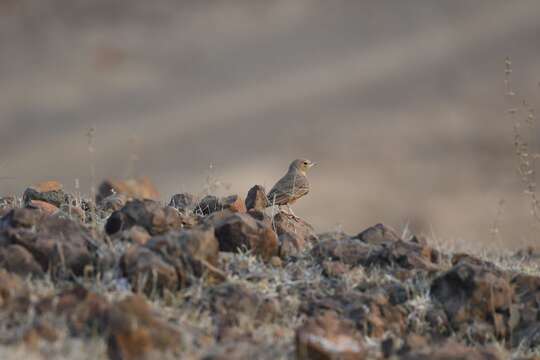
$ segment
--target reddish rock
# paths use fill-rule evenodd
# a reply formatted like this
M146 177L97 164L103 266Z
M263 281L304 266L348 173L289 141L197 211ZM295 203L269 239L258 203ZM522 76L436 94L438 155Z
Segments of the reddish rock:
M32 209L36 209L40 211L45 215L49 216L54 214L59 211L59 208L54 205L44 201L36 200L30 200L27 205L27 207Z
M264 187L260 185L255 185L248 191L245 202L245 206L247 210L255 209L254 210L262 211L269 206L266 192Z
M323 272L326 276L333 277L340 277L350 271L349 267L345 264L343 262L337 261L324 261L323 264Z
M335 313L329 311L315 317L307 320L305 324L296 331L296 358L308 360L315 359L327 360L336 359L364 359L368 357L362 341L362 336L356 330L353 323L344 319L339 318Z
M299 235L295 233L291 232L284 232L279 237L280 246L279 253L280 257L285 258L298 255L300 251L304 248L305 244L304 239Z
M12 244L4 248L0 248L0 266L10 272L23 276L33 275L36 276L41 276L44 274L41 266L39 265L30 252L28 252L23 246Z
M216 226L215 234L219 241L219 246L221 251L232 252L236 252L243 249L252 250L254 254L262 257L267 260L274 256L278 255L279 243L276 233L262 222L254 219L250 215L244 214L236 213L219 222Z
M63 185L56 181L48 181L30 187L26 189L23 195L23 199L24 203L28 205L32 200L44 201L51 204L58 208L64 203L66 202L68 198L63 189Z
M138 226L133 226L128 232L128 238L134 243L139 245L143 245L147 243L151 238L151 236L147 231L145 228Z
M96 196L96 202L101 203L106 198L115 194L123 194L129 199L141 199L159 200L159 193L153 183L149 179L144 177L135 179L117 180L110 179L103 182L99 187Z
M220 199L220 204L222 209L227 209L232 211L233 212L237 212L244 213L247 211L246 208L244 201L240 196L236 195L229 195L231 196L227 196Z
M132 360L147 359L151 356L157 356L156 352L167 353L179 359L180 355L182 340L182 336L179 330L160 319L153 313L144 298L140 296L131 296L114 304L109 312L108 327L108 355L111 360Z

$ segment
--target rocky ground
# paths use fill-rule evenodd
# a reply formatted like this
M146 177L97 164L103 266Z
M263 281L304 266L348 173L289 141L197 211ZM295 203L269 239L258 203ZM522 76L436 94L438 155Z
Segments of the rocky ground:
M421 236L407 233L401 234L380 223L353 235L338 232L317 234L307 222L266 208L266 198L263 187L254 186L244 198L238 194L222 198L209 195L201 199L186 193L173 195L168 206L156 201L157 191L146 179L102 182L94 200L65 192L61 184L53 181L29 187L20 198L0 198L0 358L5 359L67 358L72 359L148 359L152 358L191 359L525 359L540 357L540 288L539 253L533 248L509 254L467 254L437 246Z

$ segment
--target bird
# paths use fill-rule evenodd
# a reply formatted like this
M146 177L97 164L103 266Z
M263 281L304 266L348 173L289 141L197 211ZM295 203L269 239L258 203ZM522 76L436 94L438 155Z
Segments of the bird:
M267 196L268 206L277 205L281 210L281 206L287 206L288 214L294 218L298 218L292 211L290 205L300 198L308 194L310 187L306 174L316 163L306 159L295 159L290 165L287 172L271 189Z

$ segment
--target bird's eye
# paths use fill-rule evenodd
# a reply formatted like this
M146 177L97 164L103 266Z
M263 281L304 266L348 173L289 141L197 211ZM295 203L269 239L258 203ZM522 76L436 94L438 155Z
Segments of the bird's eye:
M304 161L304 165L308 165L308 162L306 161Z

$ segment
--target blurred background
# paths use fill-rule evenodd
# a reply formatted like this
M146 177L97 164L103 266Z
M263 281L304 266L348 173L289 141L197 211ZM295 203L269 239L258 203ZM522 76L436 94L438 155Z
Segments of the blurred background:
M55 178L72 191L77 181L82 192L90 193L92 162L96 167L97 179L147 175L155 182L165 202L177 191L202 192L209 182L219 184L218 194L237 193L244 195L254 183L271 187L295 157L306 157L320 164L311 172L312 193L295 205L295 212L323 231L341 228L353 234L376 222L385 222L401 231L407 226L438 239L490 247L495 244L511 247L534 242L539 234L529 214L529 205L516 171L511 120L505 115L504 86L504 58L513 58L513 82L516 92L533 103L539 99L540 61L540 1L327 1L319 0L239 1L53 0L1 0L0 9L0 195L21 194L28 184ZM95 153L89 153L86 133L94 126Z

